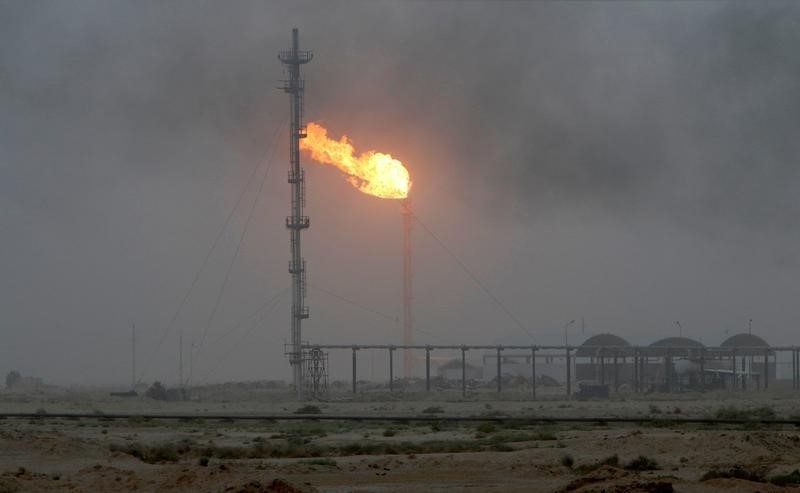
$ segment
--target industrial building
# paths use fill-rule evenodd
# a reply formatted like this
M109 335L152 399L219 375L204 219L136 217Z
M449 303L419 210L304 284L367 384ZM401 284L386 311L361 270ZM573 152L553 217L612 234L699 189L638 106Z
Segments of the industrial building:
M717 347L707 347L698 341L685 337L666 337L643 347L634 347L624 339L612 334L600 334L590 338L577 348L575 358L575 375L577 381L588 381L610 385L615 391L623 387L643 391L669 391L695 389L730 388L765 388L777 380L777 366L775 353L763 338L747 333L730 336Z

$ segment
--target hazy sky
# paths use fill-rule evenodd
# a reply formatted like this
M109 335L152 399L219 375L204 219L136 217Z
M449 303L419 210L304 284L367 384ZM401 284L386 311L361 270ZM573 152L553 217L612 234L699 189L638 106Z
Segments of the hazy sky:
M585 317L586 335L573 325L571 342L608 330L641 345L678 332L676 319L687 334L713 346L753 321L753 330L773 344L798 343L800 168L800 6L795 2L283 2L205 2L15 1L0 4L0 372L16 369L58 383L121 383L129 381L131 325L137 324L139 369L146 380L176 381L178 330L183 330L188 374L189 346L207 336L194 362L195 382L289 377L283 346L289 332L288 263L287 95L277 89L284 74L276 52L289 46L291 27L299 27L302 47L314 50L314 61L306 67L306 116L352 138L357 148L389 152L409 166L414 184L413 203L420 218L543 344L561 342L564 321ZM311 313L303 338L319 343L399 342L401 335L393 320L401 306L401 221L398 203L359 194L334 169L305 161L311 228L305 235ZM415 315L421 343L532 343L419 224L414 225ZM243 198L175 323L169 324L242 190ZM210 317L243 231L245 235L215 315ZM249 315L276 295L275 302L247 321ZM329 291L369 309L334 298Z

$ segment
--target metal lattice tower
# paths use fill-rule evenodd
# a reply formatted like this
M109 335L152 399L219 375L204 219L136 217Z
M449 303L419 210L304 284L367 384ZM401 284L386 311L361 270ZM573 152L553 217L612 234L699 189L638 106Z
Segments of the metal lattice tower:
M328 389L328 353L318 348L312 348L304 352L304 387L306 395L312 398L321 399L327 395Z
M401 203L401 212L403 220L403 314L402 318L403 328L403 344L407 346L413 345L413 318L412 303L413 299L412 282L413 273L412 266L411 233L413 219L410 204L410 199L406 198ZM403 368L405 379L413 377L413 369L414 361L412 352L406 348L403 354L404 368Z
M286 225L290 232L290 246L292 258L289 264L289 271L292 277L291 332L291 342L289 356L293 371L293 381L298 399L303 398L303 387L302 320L309 317L309 310L305 304L306 292L306 266L301 254L301 232L310 226L309 218L302 213L305 205L305 190L304 171L300 165L300 151L299 140L307 136L303 122L303 107L304 81L301 75L300 67L313 59L312 51L299 51L299 31L296 27L292 31L292 46L290 50L281 50L278 57L285 67L289 77L284 81L283 90L290 95L290 112L291 116L289 137L290 143L290 168L288 174L288 181L291 186L291 215L286 218Z

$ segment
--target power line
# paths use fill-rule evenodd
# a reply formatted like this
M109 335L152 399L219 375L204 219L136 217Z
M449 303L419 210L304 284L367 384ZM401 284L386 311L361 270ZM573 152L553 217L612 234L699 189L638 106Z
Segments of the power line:
M154 351L143 368L140 376L137 380L137 384L141 382L152 364L160 349L169 334L172 330L183 309L195 288L198 281L202 273L205 269L212 255L216 249L228 226L239 207L248 189L270 150L268 147L252 170L233 207L225 219L222 225L204 258L199 269L195 273L189 287L180 302L163 333ZM278 128L278 131L282 129L286 122L284 120Z
M397 318L388 314L379 311L336 293L313 284L309 283L310 287L326 294L334 298L344 302L362 310L395 323L399 320ZM416 325L415 330L427 335L436 340L444 342L443 339L428 331L420 328Z
M198 346L197 351L203 346L209 329L214 318L218 310L227 287L234 264L237 259L253 216L257 204L262 192L272 164L275 150L275 144L284 125L281 125L275 133L271 146L272 154L271 152L270 157L266 162L266 169L259 185L258 191L248 214L244 227L240 236L233 256L228 266L224 279L212 310L209 316Z
M374 309L350 299L323 288L309 282L309 286L332 297L375 315L390 321L395 322L397 321L397 317L392 316Z
M417 214L410 210L408 211L411 215L422 227L456 263L495 304L500 307L515 324L521 330L530 338L534 339L533 335L522 323L488 288L485 284L481 282L477 276L471 272L455 253L451 251L441 239L421 220Z
M214 345L237 329L261 313L266 313L275 308L282 297L291 289L288 286L268 299L254 311L215 340ZM203 379L203 383L206 383L211 374L215 372L222 362L228 358L233 350L233 346L231 346L226 353L217 360ZM245 339L258 325L257 320L240 338Z
M237 329L249 321L274 302L275 302L289 290L289 286L286 287L269 298L254 311L238 322L212 342L213 345L218 343Z

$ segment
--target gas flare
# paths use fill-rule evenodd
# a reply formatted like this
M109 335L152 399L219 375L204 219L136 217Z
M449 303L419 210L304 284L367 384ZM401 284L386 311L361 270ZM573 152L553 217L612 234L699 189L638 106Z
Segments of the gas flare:
M339 141L329 138L327 129L316 123L310 122L307 126L307 137L299 141L301 149L308 151L313 159L324 164L331 164L347 175L348 181L361 192L381 198L396 199L406 198L411 187L411 183L408 171L400 161L387 154L370 150L357 156L351 142L343 135Z

